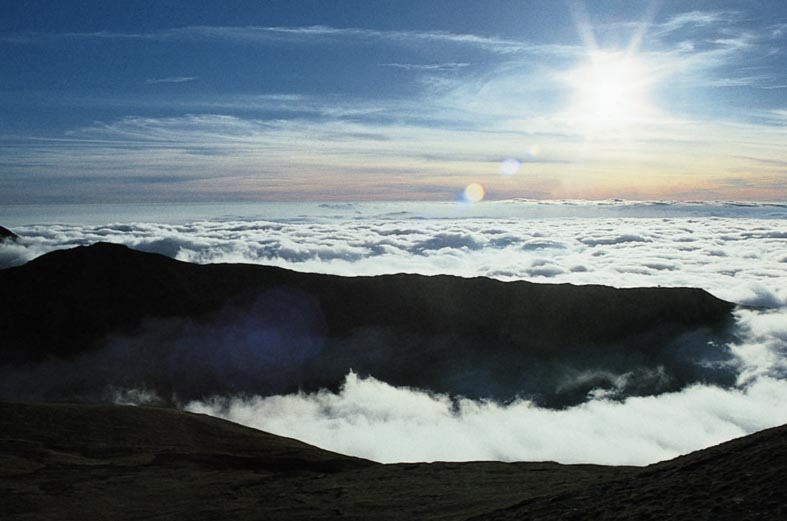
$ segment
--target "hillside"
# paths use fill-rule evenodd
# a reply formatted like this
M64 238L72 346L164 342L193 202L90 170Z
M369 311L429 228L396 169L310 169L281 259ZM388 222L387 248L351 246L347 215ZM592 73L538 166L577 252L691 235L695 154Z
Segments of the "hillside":
M614 387L616 374L642 374L626 394L646 394L678 389L696 381L731 383L734 375L721 364L707 364L727 356L719 346L726 336L733 305L696 288L644 288L618 289L602 286L581 286L403 274L372 277L343 277L303 273L258 265L196 265L103 242L92 246L52 252L21 266L0 271L0 367L29 369L54 360L76 360L74 368L58 368L59 376L79 368L102 368L72 379L82 382L80 389L46 388L35 395L25 389L0 389L7 399L74 399L110 385L141 386L187 399L228 392L279 393L337 387L349 370L372 375L393 385L406 385L466 396L508 399L525 394L546 405L560 406L581 401L592 387ZM567 375L597 375L578 379L578 385L565 386ZM647 378L658 369L666 375Z
M165 409L106 406L0 403L0 511L17 519L51 520L84 518L114 520L147 518L205 520L221 518L288 520L349 519L459 519L550 490L563 490L625 474L629 470L586 465L564 466L551 463L508 464L493 462L384 465L327 452L290 439L279 437L206 416Z
M713 447L644 468L632 476L563 493L528 499L514 506L473 518L473 521L505 521L537 519L564 520L584 519L603 520L654 519L687 520L767 520L787 519L787 502L784 498L784 491L787 486L787 425L766 430Z
M620 519L725 520L784 519L787 509L782 493L787 482L787 426L771 429L683 457L642 468L542 463L427 463L384 465L327 452L290 439L282 438L206 416L165 409L107 406L1 403L0 416L0 511L16 519L53 520L83 518L118 520L151 518L200 520L217 518L289 520L352 519L404 520L417 519Z

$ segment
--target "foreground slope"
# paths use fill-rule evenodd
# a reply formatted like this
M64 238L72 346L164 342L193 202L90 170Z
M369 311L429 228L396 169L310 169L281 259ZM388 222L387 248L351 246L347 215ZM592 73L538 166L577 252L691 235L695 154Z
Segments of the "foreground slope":
M211 417L165 409L85 405L0 403L0 512L14 519L56 520L61 519L243 519L315 520L322 519L460 519L552 491L565 491L581 485L626 475L632 469L582 465L563 466L553 463L527 463L509 464L493 462L384 465L327 452L290 439L278 437Z
M547 463L507 463L485 462L384 465L340 455L210 417L165 409L107 406L0 403L0 512L14 519L56 520L61 519L269 519L273 520L368 519L514 520L527 519L617 519L725 520L786 519L787 507L783 492L787 486L787 426L771 429L676 459L641 468Z
M110 385L147 387L188 400L218 393L252 392L259 394L286 393L301 389L336 388L350 369L377 377L393 385L406 385L466 396L506 399L525 394L545 404L559 406L582 401L590 388L615 385L615 374L633 373L637 387L626 391L636 395L675 390L694 382L731 383L735 378L728 366L706 362L708 357L724 357L721 346L733 305L696 288L631 288L502 282L490 279L410 275L347 277L302 273L273 267L229 264L195 265L113 244L100 244L49 253L24 265L0 271L0 367L25 367L55 359L76 360L70 372L83 368L90 373L71 376L85 388L39 391L0 387L0 395L10 399L72 399ZM44 375L68 373L60 366L5 379L22 382L47 379Z
M648 466L632 476L571 491L528 499L514 506L472 518L476 521L504 521L541 519L560 520L592 519L597 520L658 519L683 520L775 520L787 519L787 425L769 429L713 447L668 461Z

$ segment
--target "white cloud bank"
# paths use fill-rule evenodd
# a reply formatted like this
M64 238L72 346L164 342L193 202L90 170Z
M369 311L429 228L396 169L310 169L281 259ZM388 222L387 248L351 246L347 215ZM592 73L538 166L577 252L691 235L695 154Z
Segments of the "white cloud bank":
M735 303L776 307L787 303L787 207L778 204L738 205L596 203L588 205L568 203L499 202L466 209L452 205L378 204L374 205L330 204L311 207L300 205L255 207L260 216L227 215L234 207L222 207L222 218L178 223L128 222L87 226L67 224L30 224L11 227L24 238L19 243L0 245L0 267L22 263L50 250L103 241L114 242L188 261L200 263L237 262L268 264L304 271L353 276L403 272L490 277L505 280L584 284L604 284L619 287L646 286L696 286Z
M222 399L187 404L186 410L216 416L277 434L296 438L326 449L383 462L496 460L509 461L557 461L562 463L647 464L666 459L786 422L787 381L762 377L746 388L727 390L716 387L696 385L679 392L647 397L633 397L621 402L598 399L564 410L539 408L526 401L505 405L463 399L455 402L446 396L390 386L373 378L361 379L351 373L339 393Z
M768 311L739 311L737 319L742 340L732 346L741 369L737 385L726 389L708 385L694 385L677 392L645 397L630 397L622 401L608 400L601 394L580 405L558 410L538 407L524 399L507 404L458 398L412 389L394 387L373 378L362 378L350 373L340 391L265 397L223 397L186 404L186 410L217 416L273 433L293 437L327 449L385 462L448 460L557 461L563 463L586 463L643 465L670 458L787 422L787 309Z
M547 460L617 464L644 464L668 458L787 421L787 214L784 205L578 204L500 203L466 209L427 208L404 205L327 205L263 208L268 214L243 217L223 214L221 218L173 223L130 223L98 225L13 225L23 240L0 246L0 264L17 264L49 250L105 240L194 262L250 262L276 265L300 270L349 275L407 272L495 277L504 280L525 279L540 282L600 283L615 286L697 286L737 303L764 306L767 310L738 310L738 340L730 346L739 367L738 383L729 389L697 384L679 392L614 401L597 392L583 405L560 410L541 409L526 401L503 404L463 399L392 386L377 380L349 375L341 391L279 396L227 396L185 405L188 410L212 414L337 451L383 461L466 460ZM136 399L126 392L125 402Z

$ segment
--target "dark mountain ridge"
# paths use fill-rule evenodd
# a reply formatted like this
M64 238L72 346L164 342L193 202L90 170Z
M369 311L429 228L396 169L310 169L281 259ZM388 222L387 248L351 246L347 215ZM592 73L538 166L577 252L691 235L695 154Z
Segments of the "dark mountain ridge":
M0 242L7 240L15 240L19 238L18 235L17 235L10 230L4 227L0 226Z
M195 265L113 244L102 243L46 254L22 266L0 270L0 367L29 369L56 360L77 360L88 369L93 354L103 353L102 368L115 363L106 358L107 347L148 359L146 364L117 385L145 386L186 399L227 392L274 393L337 387L349 369L374 376L394 385L408 385L454 394L505 399L526 393L554 406L581 401L591 387L611 387L615 375L630 373L660 376L638 378L632 393L645 394L678 388L698 380L731 383L733 374L692 362L725 355L722 345L734 306L696 288L642 288L620 289L596 285L542 284L449 276L393 275L369 277L344 277L296 272L274 267L237 264ZM221 355L222 362L187 376L188 367L181 367L188 349L193 354L190 363L206 365L205 359ZM162 365L179 366L164 375L154 367ZM5 388L5 396L26 398L26 394ZM563 385L578 374L583 375L579 384ZM38 395L45 400L58 396Z

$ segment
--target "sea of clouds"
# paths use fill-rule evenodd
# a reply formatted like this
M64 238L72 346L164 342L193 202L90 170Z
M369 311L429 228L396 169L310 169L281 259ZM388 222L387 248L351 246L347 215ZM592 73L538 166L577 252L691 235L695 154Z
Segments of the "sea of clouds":
M382 461L473 460L477 459L646 464L787 422L787 277L787 205L724 203L545 203L527 202L484 203L469 209L461 205L347 204L211 210L209 218L178 218L153 222L136 219L100 223L26 221L12 227L22 240L0 246L0 267L14 266L51 250L106 240L192 262L247 262L349 276L403 272L488 277L539 282L631 286L698 286L721 298L758 309L737 310L737 339L731 346L739 376L732 389L698 384L673 393L616 400L601 392L590 395L584 404L560 410L540 408L525 400L502 404L438 395L425 390L392 387L384 382L349 374L341 391L279 396L224 396L183 405L188 410L211 414L334 450ZM115 399L135 404L152 398L143 393L120 390Z

